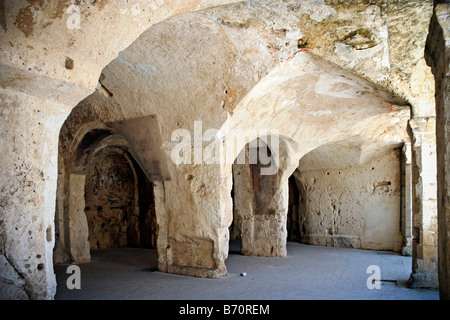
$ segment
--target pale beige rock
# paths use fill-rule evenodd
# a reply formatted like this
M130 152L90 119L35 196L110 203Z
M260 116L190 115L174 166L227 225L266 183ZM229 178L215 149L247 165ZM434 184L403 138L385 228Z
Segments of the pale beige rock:
M16 289L31 299L53 299L57 285L53 271L53 248L55 244L55 193L56 189L58 136L62 123L73 107L96 89L101 69L137 38L148 27L171 16L215 5L213 1L168 2L160 1L99 1L95 6L81 1L80 8L82 13L80 17L81 29L72 29L67 25L73 22L74 12L69 10L69 3L49 0L36 2L14 1L2 1L0 24L0 78L1 88L0 94L2 122L0 131L2 156L10 161L1 162L2 180L0 186L2 245L2 255L6 255L20 277L25 281L25 285L18 284ZM67 254L66 250L56 247L56 256ZM69 233L59 230L57 235L67 239ZM228 1L219 1L222 5Z
M402 249L402 236L401 232L400 203L401 184L400 177L400 149L394 149L370 159L362 163L352 161L352 154L359 154L359 150L353 146L347 146L345 154L340 154L331 147L326 146L317 149L304 157L300 162L298 170L294 173L300 194L299 213L299 220L300 239L307 244L368 249L399 251Z
M426 49L426 56L428 64L432 67L436 82L436 109L437 117L436 121L437 133L437 175L438 179L437 184L438 193L437 202L438 213L437 222L438 227L437 230L438 235L428 236L429 240L435 248L438 241L438 257L439 283L440 295L442 299L450 299L450 254L448 249L450 242L450 237L449 233L450 227L450 212L449 197L450 189L449 185L450 177L449 165L450 161L449 138L449 114L448 75L449 39L450 7L442 1L437 1L438 5L435 8L434 14L431 20L430 32L428 38Z
M433 1L373 1L369 4L359 1L256 1L228 4L237 1L102 1L80 3L81 16L67 2L45 1L4 1L5 10L0 17L0 101L2 154L7 161L1 161L0 204L1 256L8 260L3 273L8 281L7 295L19 298L52 299L56 289L52 263L88 259L88 230L83 211L83 182L94 153L102 148L115 147L126 148L153 185L160 270L201 277L220 277L225 275L230 225L233 221L233 204L239 212L243 250L247 254L284 257L287 231L288 179L305 155L316 152L314 166L330 166L328 151L339 164L332 171L354 166L353 172L409 142L407 124L412 115L413 182L414 226L424 240L412 252L417 270L424 270L425 282L436 277L436 225L432 174L416 179L424 170L421 160L433 160L434 126L420 126L434 117L434 81L423 55ZM231 199L233 162L246 145L268 128L279 130L280 149L271 140L270 145L278 169L271 201L265 204L255 195L256 205L248 206L249 196ZM173 150L178 145L172 134L178 129L185 129L194 137L189 145L193 161L198 156L196 149L207 146L223 152L229 161L221 164L178 164L173 161ZM231 141L239 134L247 136L230 152ZM398 194L395 190L383 211L389 213ZM219 139L211 142L212 131L202 136L208 129L220 129ZM96 141L84 144L83 140L90 132L97 132ZM381 244L366 232L361 242ZM195 121L202 121L201 135L195 135ZM398 249L398 239L395 235L388 248ZM372 212L365 210L367 220L376 223ZM248 192L249 180L242 182L243 194ZM267 210L258 216L257 209L263 204ZM386 167L392 176L398 171L392 167ZM248 175L249 166L240 169ZM80 29L75 28L79 17Z

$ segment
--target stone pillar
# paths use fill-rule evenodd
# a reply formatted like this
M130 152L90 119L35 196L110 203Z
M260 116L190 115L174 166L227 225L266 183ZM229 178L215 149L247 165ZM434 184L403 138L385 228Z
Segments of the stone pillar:
M233 164L234 184L234 210L241 241L241 254L249 256L282 257L286 256L286 240L287 234L286 225L286 221L288 201L288 187L287 180L282 182L280 172L270 175L263 175L261 170L265 167L257 160L261 150L256 146L247 146L242 152L235 164Z
M287 156L283 157L275 152L271 155L272 164L277 163L277 170L266 175L263 169L268 167L257 161L251 161L257 159L257 154L261 156L261 149L248 147L243 150L246 154L241 153L241 157L246 161L242 164L234 163L234 209L241 240L241 254L249 256L282 257L287 256L287 216L289 201L289 178L298 165L298 161Z
M0 93L0 153L2 158L0 168L0 299L53 299L56 289L56 280L53 270L54 222L57 169L57 157L59 130L70 109L64 104L11 90L1 88Z
M431 67L435 77L436 89L436 107L437 121L436 125L437 139L437 158L438 192L439 258L439 280L440 298L446 300L450 299L450 191L450 97L449 93L450 85L449 77L450 73L450 5L449 1L436 1L434 14L431 21L430 32L428 37L425 55L429 66Z
M403 156L403 161L402 165L403 169L401 173L403 176L402 191L402 233L404 238L403 242L404 246L402 249L402 255L412 256L412 246L413 238L412 229L413 231L412 222L412 184L411 161L411 144L406 142L402 150Z
M165 209L168 217L161 220L161 215L157 212L160 233L158 240L159 266L162 271L166 268L169 273L200 277L219 278L227 274L225 262L228 256L229 229L232 219L231 189L232 187L231 166L219 164L186 165L182 164L172 170L171 180L164 182L164 196L162 196L160 190L156 195L158 199L164 197ZM160 247L166 244L165 248Z
M412 272L409 285L413 288L438 288L437 260L438 256L437 237L437 202L436 149L435 118L430 118L415 118L410 121L412 148L412 200L413 222L413 235L414 239L412 248L413 258Z
M155 206L155 210L158 228L157 248L158 254L158 270L162 272L168 272L167 250L168 246L168 214L165 203L166 203L165 194L164 183L160 181L154 181L153 186Z
M87 219L85 212L85 187L86 175L70 174L69 207L68 213L69 217L68 229L70 242L70 253L71 261L76 264L90 262L90 254L89 231Z
M273 190L270 194L260 190L251 190L253 194L260 192L259 197L256 195L252 198L248 198L244 200L248 205L240 209L241 213L241 254L250 256L283 257L287 255L286 245L287 237L286 221L288 205L288 180L282 180L277 176L275 178L279 182L273 184ZM270 200L263 204L256 204L260 201L256 198ZM243 203L239 199L237 203ZM236 198L240 198L237 194ZM251 204L249 206L249 199Z

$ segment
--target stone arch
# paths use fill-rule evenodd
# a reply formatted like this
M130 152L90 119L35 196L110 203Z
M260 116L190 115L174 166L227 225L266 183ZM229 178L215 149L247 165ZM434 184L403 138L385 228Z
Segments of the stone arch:
M286 219L288 208L288 179L295 171L304 155L321 146L347 140L359 147L358 161L364 162L388 149L401 146L408 139L407 124L410 117L410 110L407 104L383 91L367 81L325 60L306 52L300 52L290 60L282 64L259 82L237 107L233 115L225 123L219 131L219 136L223 141L225 151L233 154L228 156L232 159L238 157L237 150L241 150L244 143L240 137L256 137L260 131L275 131L283 143L277 156L278 162L279 188L277 194L278 226L271 229L275 233L270 237L277 240L278 248L276 256L286 256ZM266 246L271 241L266 241L257 254L255 249L252 254L270 255L274 250ZM237 148L234 145L241 140Z
M186 14L161 23L145 32L136 42L103 70L100 89L87 99L98 113L109 121L118 121L155 115L158 123L165 125L159 127L162 158L170 156L171 134L176 129L191 126L192 121L202 120L206 126L222 126L221 133L239 128L250 137L257 137L257 131L272 126L280 129L279 135L285 138L287 148L280 164L282 196L287 199L287 182L302 156L320 145L352 137L360 140L364 155L376 154L378 147L402 141L401 128L409 117L409 106L349 71L346 65L333 59L333 63L305 50L297 53L298 47L291 44L275 52L264 50L244 50L265 63L254 65L248 55L240 55L236 48L243 46L249 49L255 49L237 36L243 29L233 28L209 18L207 14ZM167 212L172 216L167 221L177 226L194 225L198 227L181 230L172 227L165 233L167 248L165 265L170 272L197 275L215 276L224 274L223 261L227 251L227 230L232 216L230 208L231 170L224 165L213 170L206 166L176 165L169 164L167 169L173 180L164 184L167 199ZM181 50L175 50L185 43L202 43L189 57ZM156 40L161 33L172 40L160 43ZM210 252L204 260L193 258L200 252ZM204 53L211 45L218 50L212 55ZM265 77L266 73L285 59L287 60ZM261 41L261 35L252 34L256 43ZM191 60L202 61L200 69ZM204 82L204 74L214 75ZM262 25L251 24L251 28L259 29ZM210 34L210 36L198 38L198 34ZM167 83L171 83L170 90L166 90ZM195 143L207 142L199 138ZM224 119L228 116L228 120L222 127ZM197 80L202 85L194 85Z
M149 247L156 246L156 235L149 235L149 228L156 233L157 227L153 189L153 185L149 180L129 151L129 144L121 135L105 125L93 122L83 126L72 143L71 154L66 157L72 160L62 168L65 174L58 187L65 194L59 193L58 201L62 204L57 209L58 242L59 246L55 248L55 262L65 262L82 263L90 260L90 250L118 246ZM89 220L86 211L91 210L92 198L89 193L88 188L95 189L97 196L107 197L111 206L103 216L109 215L110 222L118 217L110 218L114 210L122 210L122 221L127 223L127 230L121 232L125 234L125 240L112 244L105 243L94 245L89 236L95 220L91 214ZM103 179L100 168L105 165L105 161L110 163L106 171L109 175L110 181L106 181L101 185L94 185L97 181L86 181L86 177L93 180ZM117 184L130 184L124 192L120 195L112 188ZM154 204L141 202L140 198L152 200ZM125 227L119 220L113 228ZM106 188L107 192L116 193L112 195L102 193L102 188ZM147 238L141 242L140 238L141 233ZM120 179L120 175L127 173L128 177ZM101 211L103 206L99 205L94 208ZM119 168L121 164L125 172L120 172ZM112 204L118 201L119 202L115 208ZM110 161L109 157L115 158L116 161ZM93 170L93 164L99 165ZM87 198L91 201L86 203ZM153 216L149 219L147 215Z
M306 154L321 145L349 139L359 142L363 151L362 156L368 156L384 146L395 145L409 139L406 129L407 123L411 116L409 105L349 71L310 53L300 52L295 57L276 68L259 82L241 102L219 131L219 136L225 144L232 143L241 135L252 137L256 136L258 131L266 131L277 130L279 136L284 136L287 143L286 154L291 158L300 159ZM236 158L241 149L236 152L230 158Z

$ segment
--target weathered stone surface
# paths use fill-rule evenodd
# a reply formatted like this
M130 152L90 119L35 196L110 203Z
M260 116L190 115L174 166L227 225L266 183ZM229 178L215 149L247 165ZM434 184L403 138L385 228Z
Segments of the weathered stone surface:
M244 149L247 154L245 164L239 164L239 162L233 164L233 207L234 223L232 232L234 233L233 238L241 240L241 251L242 255L273 257L285 257L287 254L286 248L287 230L287 225L286 218L288 194L287 185L281 184L281 180L282 176L281 171L273 175L261 175L261 169L268 165L262 165L260 160L255 164L249 164L249 151Z
M41 97L50 98L50 96L69 105L75 105L97 86L99 75L103 67L116 57L119 52L130 45L143 32L151 25L175 15L216 5L230 3L234 0L204 1L163 1L157 0L143 1L114 1L106 0L94 2L84 1L76 2L76 6L70 1L43 0L45 1L5 1L2 17L0 61L2 70L1 79L2 86ZM13 74L2 72L13 68ZM47 82L51 82L49 87L41 86ZM71 61L69 69L65 62ZM73 96L72 100L68 99L67 95Z
M269 177L261 177L256 190L252 167L235 165L234 184L235 213L240 229L241 247L242 253L268 256L285 256L286 220L288 201L287 179L298 165L298 161L311 151L321 147L336 144L335 149L328 154L329 159L325 166L345 166L358 164L390 148L401 145L408 140L405 129L410 111L388 104L389 98L367 84L361 79L357 80L338 67L306 53L299 53L296 57L269 73L243 100L221 129L225 141L232 144L241 136L250 138L258 135L258 130L276 128L278 134L291 148L285 156L277 152L280 177L268 183L276 189L262 190L263 181ZM348 158L348 148L343 147L342 141L348 141L347 144L357 146L356 156ZM401 240L396 232L389 247L399 249ZM288 170L281 170L281 159L287 159L292 164ZM325 151L309 162L320 166ZM384 132L375 133L380 127L372 128L378 117ZM401 204L397 188L397 199L393 198L395 210ZM335 240L340 243L349 242L340 236ZM259 191L262 195L262 208L257 195ZM318 190L316 197L323 197L323 190ZM244 141L233 150L240 150L243 146ZM323 105L334 107L323 111ZM358 189L350 183L353 191L358 193ZM385 112L388 116L392 112L388 118L380 115ZM296 119L309 119L299 123ZM342 153L342 160L335 156ZM349 197L348 200L351 204L354 198ZM390 172L394 176L397 168ZM329 243L311 241L325 245ZM361 223L364 218L360 218L357 223ZM346 115L348 111L351 117Z
M4 159L10 159L1 163L2 180L0 184L2 247L17 272L23 274L27 296L32 299L52 299L56 290L52 256L55 237L54 215L57 166L58 133L64 120L76 104L96 88L101 69L151 25L174 15L215 5L215 1L166 2L162 1L100 1L95 4L86 2L79 2L81 29L72 28L76 12L67 10L71 2L45 1L1 1L0 32L0 92L2 123L0 127L1 151ZM63 254L64 250L57 249L56 254ZM61 229L60 237L67 237ZM217 4L224 4L228 2L220 0Z
M429 288L438 288L437 271L438 248L435 240L438 231L437 218L437 174L436 170L437 166L436 149L436 119L432 117L430 118L415 118L409 121L409 125L411 129L412 150L413 154L412 161L412 183L414 186L412 192L413 232L413 268L411 278L411 286L418 288L422 287Z
M367 161L361 164L357 163L347 167L339 158L331 157L338 154L331 148L323 147L308 154L301 160L298 170L294 173L300 190L299 217L299 226L301 242L309 244L368 249L400 251L402 247L402 235L400 231L400 195L401 191L400 178L400 149L394 149ZM317 162L324 154L329 154L329 161L325 167L323 161ZM349 145L346 154L358 153Z
M2 239L2 255L6 256L13 269L19 274L26 284L22 287L30 299L42 299L54 297L56 283L53 271L54 219L53 213L55 204L54 194L56 185L57 159L57 154L51 151L58 146L58 129L62 124L67 110L64 106L49 100L40 99L2 88L0 92L1 117L0 138L3 142L0 146L3 161L0 166L2 177L0 184L0 215Z
M432 67L436 82L436 105L437 119L436 123L437 131L437 165L438 187L438 231L439 253L439 281L440 295L442 299L450 299L450 253L449 249L450 243L450 199L450 172L449 165L450 161L449 132L450 115L449 86L449 67L448 63L449 59L450 19L449 15L450 9L450 5L444 1L436 1L436 5L433 17L431 21L430 30L427 43L426 56L428 64Z
M285 97L278 91L285 101L290 101L295 90L304 89L304 83L316 84L309 95L298 95L300 110L309 110L303 115L283 115L279 111L277 122L272 121L274 128L285 130L281 135L289 137L294 133L298 136L293 140L303 144L304 150L295 150L295 154L290 161L298 161L304 154L322 144L348 138L354 135L359 136L363 152L362 158L368 157L407 140L405 120L409 117L408 108L395 112L395 101L365 82L350 75L338 76L343 71L335 65L325 63L323 67L324 73L317 72L317 79L307 81L306 76L316 65L305 52L292 56L299 50L296 31L279 31L289 27L289 20L298 21L295 14L288 19L281 19L281 13L289 13L288 6L263 7L258 5L249 9L240 5L177 17L159 24L142 35L139 40L103 71L102 84L111 95L94 94L75 109L62 132L62 151L72 142L65 137L78 136L87 116L92 123L108 123L155 114L158 121L162 144L170 175L170 181L165 182L165 209L171 217L170 225L159 225L160 230L168 228L168 233L161 243L184 242L188 239L203 238L213 242L216 260L215 265L223 270L227 235L218 236L213 226L217 224L202 214L217 215L217 219L231 222L230 199L214 204L215 183L225 186L231 185L230 176L224 175L212 166L207 167L174 165L170 158L173 148L172 133L177 129L188 129L192 135L194 121L202 120L203 132L210 128L220 128L229 115L233 119L264 119L268 114L235 115L249 108L238 105L254 85L274 67L282 61L291 59L293 68L300 66L305 70L305 80L287 91ZM379 117L371 118L356 125L354 116L350 117L351 124L340 124L341 129L352 128L339 138L335 130L325 134L334 135L333 140L317 139L318 129L299 129L297 120L311 116L324 124L331 119L330 114L338 114L342 111L322 110L321 105L342 105L332 100L337 99L349 100L380 95L386 99L380 104ZM256 231L249 239L259 239L262 234L261 230L275 230L277 250L264 248L263 241L249 252L255 253L258 249L267 254L285 255L286 217L287 188L283 185L282 191L273 203L278 216L272 221L261 219L248 220ZM171 265L172 249L164 249L161 258L161 265ZM258 104L266 108L271 108L270 99L266 100L252 93L246 100L258 99ZM272 24L259 11L271 10ZM307 145L308 132L314 132L314 144ZM261 92L267 92L266 88L275 86L268 79ZM288 71L275 75L274 79L280 75L296 78L298 74L289 75ZM225 232L230 224L220 224L220 233ZM240 12L237 16L228 16L230 10ZM177 48L189 47L189 55ZM259 128L269 128L268 123L261 122ZM242 21L238 23L231 23L231 18ZM340 121L346 118L342 115L335 119ZM276 43L288 44L277 48ZM268 23L271 27L270 32L266 32ZM323 55L325 50L316 50ZM315 101L314 94L321 98ZM204 201L208 194L210 201ZM188 258L176 257L183 261ZM317 106L317 111L309 106ZM176 271L181 272L178 264ZM254 247L256 241L250 241Z
M117 248L129 246L131 247L139 245L139 211L136 210L138 206L136 202L137 198L137 179L125 154L106 149L103 149L94 156L86 180L85 190L83 195L86 200L85 208L82 209L86 215L88 223L90 248L95 249Z
M14 268L8 261L6 257L2 253L0 256L0 284L1 282L0 291L0 296L5 299L14 300L28 300L29 298L27 293L24 288L25 282L23 278L18 274Z
M242 141L230 155L231 163L222 164L180 164L173 161L173 151L178 142L172 138L176 129L186 129L194 138L189 142L192 160L197 159L196 149L211 145L211 129L221 129L221 140L211 146L226 152L236 128L253 140L261 129L278 129L280 138L278 187L264 215L251 214L242 232L251 254L285 256L286 220L288 208L288 180L303 156L324 145L333 145L336 160L359 165L407 142L406 121L412 116L419 119L434 117L434 81L423 57L427 28L432 12L432 1L341 1L327 0L289 1L254 1L225 5L234 1L112 1L80 2L80 29L76 29L77 13L69 10L69 2L46 1L2 1L5 8L0 19L2 41L0 45L2 140L1 153L13 162L2 161L0 191L2 253L18 275L24 274L23 283L17 280L7 292L20 297L23 290L30 299L52 299L55 291L52 263L73 260L74 256L70 242L78 233L80 257L87 257L87 222L73 221L78 228L70 228L70 214L76 212L82 217L82 191L73 189L75 174L87 174L78 171L99 145L78 157L77 151L84 138L97 129L119 137L120 143L103 136L97 141L107 147L126 146L153 185L160 271L215 278L226 275L225 261L228 254L229 227L232 222L232 163L248 141ZM429 249L436 244L429 227L424 225L425 246L413 253L427 265L436 258ZM334 238L337 245L353 245L352 239L339 235ZM263 207L262 194L253 194L257 208ZM345 155L348 142L360 151ZM419 145L414 143L416 162L421 161ZM77 103L60 132L59 149L57 137L63 121ZM133 125L117 126L113 124L139 119ZM424 182L416 180L413 187L420 191ZM195 121L201 121L202 130L194 129ZM148 133L149 140L142 139L142 132ZM58 182L55 220L55 193ZM207 9L219 4L225 6Z

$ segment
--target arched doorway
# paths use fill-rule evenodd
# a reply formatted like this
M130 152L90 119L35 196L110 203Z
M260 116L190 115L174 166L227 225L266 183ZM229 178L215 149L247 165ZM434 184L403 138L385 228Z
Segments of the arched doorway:
M132 155L127 142L122 136L107 128L89 130L79 138L73 150L73 155L67 157L71 160L66 167L59 186L59 209L57 213L57 234L59 246L54 254L57 262L83 263L91 260L91 250L128 247L141 248L157 248L157 226L153 185Z

